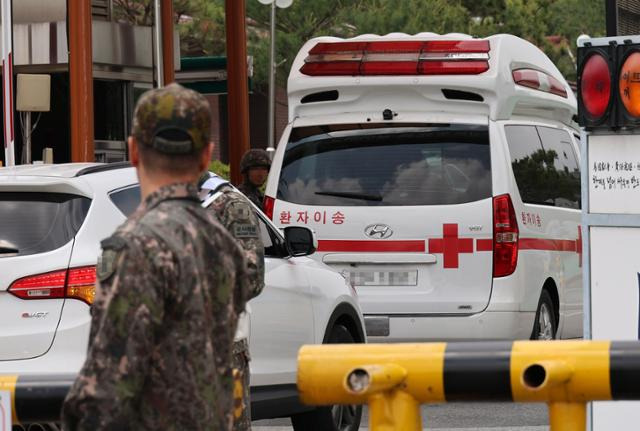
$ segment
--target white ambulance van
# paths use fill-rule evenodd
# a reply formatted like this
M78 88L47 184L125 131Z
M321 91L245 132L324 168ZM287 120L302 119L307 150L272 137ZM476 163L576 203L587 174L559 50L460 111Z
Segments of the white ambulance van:
M344 274L357 289L370 341L382 341L573 338L582 336L582 307L580 207L581 199L576 100L565 79L546 55L528 41L507 34L478 39L466 35L424 33L412 36L404 34L366 35L347 40L328 37L317 38L306 43L296 58L288 81L289 123L277 148L266 188L265 209L278 226L302 225L316 230L320 245L315 257Z

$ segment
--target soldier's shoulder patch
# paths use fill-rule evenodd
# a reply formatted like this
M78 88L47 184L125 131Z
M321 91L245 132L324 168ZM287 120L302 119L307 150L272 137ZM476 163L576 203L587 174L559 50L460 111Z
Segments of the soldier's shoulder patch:
M96 267L96 275L100 281L104 281L111 277L115 271L116 267L116 260L119 253L126 245L126 241L119 237L115 236L106 239L101 242L102 252L98 260Z
M251 219L251 213L252 209L250 205L243 201L236 201L230 204L230 213L233 218L237 221L247 221Z

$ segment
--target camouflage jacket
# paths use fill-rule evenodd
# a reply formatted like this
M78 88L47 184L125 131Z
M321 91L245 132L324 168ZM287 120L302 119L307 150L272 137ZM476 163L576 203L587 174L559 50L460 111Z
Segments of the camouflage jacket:
M260 209L263 210L263 201L264 197L263 193L246 179L243 183L238 186L238 190L239 190Z
M258 217L246 198L227 183L222 185L215 191L218 195L209 206L214 212L219 221L238 242L244 252L246 260L251 289L250 299L260 294L264 287L264 246L262 241Z
M91 310L92 320L89 348L86 361L63 406L63 430L73 430L229 430L232 419L232 387L231 352L238 313L243 311L249 291L243 252L211 213L201 208L195 187L186 183L164 187L147 197L135 213L109 238L102 242L103 253L97 267L98 280L96 298Z

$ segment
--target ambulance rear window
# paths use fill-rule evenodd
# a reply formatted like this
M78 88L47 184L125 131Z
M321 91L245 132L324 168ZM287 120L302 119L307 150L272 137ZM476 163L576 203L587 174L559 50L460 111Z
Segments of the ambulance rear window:
M294 129L286 149L276 198L289 202L310 205L349 206L397 206L458 204L489 198L492 193L488 127L475 125L417 124L376 125L359 125L316 126Z

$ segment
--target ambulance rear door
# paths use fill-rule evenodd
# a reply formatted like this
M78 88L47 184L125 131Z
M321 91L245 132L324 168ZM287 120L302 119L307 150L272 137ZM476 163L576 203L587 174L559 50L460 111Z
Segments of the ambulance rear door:
M349 278L356 287L364 314L471 314L485 310L491 294L493 267L492 239L493 231L491 162L488 125L484 124L382 123L292 127L283 156L272 167L279 172L273 212L273 220L278 226L301 225L314 229L319 240L318 251L315 256Z

